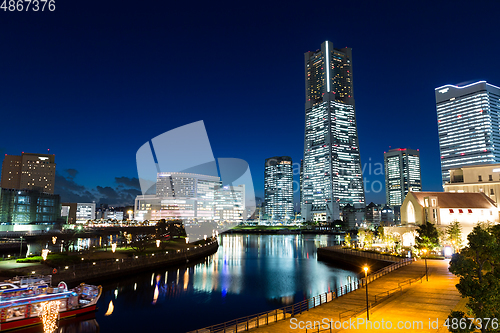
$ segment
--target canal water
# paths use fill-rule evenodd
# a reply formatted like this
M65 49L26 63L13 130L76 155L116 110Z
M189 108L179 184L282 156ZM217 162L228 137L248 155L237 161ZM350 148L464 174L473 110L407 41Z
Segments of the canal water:
M141 332L147 330L162 332L185 332L245 316L278 308L335 289L357 277L357 273L316 260L316 247L335 245L339 243L337 236L325 235L247 235L231 234L219 236L220 247L217 253L201 261L189 263L185 266L168 269L151 271L103 284L103 293L98 303L99 309L95 316L95 320L82 321L61 327L61 332Z

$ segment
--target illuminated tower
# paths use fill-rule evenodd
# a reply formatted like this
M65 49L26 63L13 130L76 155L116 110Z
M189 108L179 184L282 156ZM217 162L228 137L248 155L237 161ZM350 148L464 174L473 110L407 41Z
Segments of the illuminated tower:
M442 174L443 183L449 182L449 169L480 164L500 163L500 88L489 84L485 80L474 83L462 86L452 85L446 85L435 89Z
M409 191L416 192L422 192L421 181L420 156L418 150L403 148L397 148L384 153L386 190L386 201L387 205L396 206L401 206L406 196Z
M364 204L365 202L353 93L352 54L351 48L335 49L330 41L325 41L319 50L305 53L305 73L306 93L305 116L305 133L303 175L303 189L301 207L302 218L308 221L332 221L339 218L339 208L349 204Z
M288 221L292 220L294 216L293 205L293 178L292 159L287 156L283 156L279 157L274 157L266 159L265 166L264 187L265 185L265 210L268 218L274 221Z

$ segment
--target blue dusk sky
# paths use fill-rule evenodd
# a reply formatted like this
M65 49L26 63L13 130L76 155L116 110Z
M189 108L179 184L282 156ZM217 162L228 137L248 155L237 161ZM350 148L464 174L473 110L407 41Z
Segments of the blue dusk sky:
M384 151L399 147L420 149L423 191L442 191L434 89L442 85L483 80L500 86L499 45L497 38L500 1L302 1L296 2L222 1L79 1L55 0L56 11L0 11L0 65L0 103L2 126L0 145L1 153L18 155L22 152L44 153L48 150L56 155L57 170L56 189L64 201L89 201L119 205L132 204L138 188L135 154L139 147L152 138L174 128L200 120L204 121L215 157L241 158L249 162L258 198L263 196L264 161L269 157L287 155L299 163L303 153L305 88L304 77L304 52L317 50L323 41L330 40L338 48L349 46L353 49L353 74L360 149L367 191L366 202L385 203L384 177L382 169Z

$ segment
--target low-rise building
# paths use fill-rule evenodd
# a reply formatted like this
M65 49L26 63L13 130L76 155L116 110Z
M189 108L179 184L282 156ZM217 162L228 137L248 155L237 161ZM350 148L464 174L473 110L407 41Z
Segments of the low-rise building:
M461 193L439 192L409 192L404 201L401 207L401 230L403 233L408 232L427 222L433 223L437 228L443 230L453 222L458 221L462 228L462 238L464 245L467 241L467 236L478 223L499 223L499 211L496 203L483 193Z

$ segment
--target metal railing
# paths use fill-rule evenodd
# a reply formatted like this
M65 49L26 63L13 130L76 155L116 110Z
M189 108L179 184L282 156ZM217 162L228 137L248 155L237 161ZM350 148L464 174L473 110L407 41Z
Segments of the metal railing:
M347 248L342 248L342 246L333 246L328 249L328 250L362 257L368 258L385 261L399 262L408 260L410 258L399 257L390 255L371 252L368 252L359 250L355 250Z
M289 318L321 305L332 301L352 291L362 288L365 284L365 278L360 279L338 288L334 291L326 292L293 304L270 311L239 318L188 332L189 333L235 333L266 325L270 323ZM405 260L394 263L368 276L368 283L403 266L408 265L414 261L411 259L402 258Z
M414 278L398 283L398 287L389 290L375 295L375 301L369 304L369 308L373 308L375 306L379 304L383 301L394 295L398 292L402 293L403 289L402 286L408 284L410 287L412 283L420 281L422 283L424 278L426 274L424 273L419 277ZM349 319L358 315L361 313L367 311L365 306L359 308L345 311L339 314L339 323L344 319ZM338 329L338 327L332 327L332 322L330 321L328 328L322 329L318 328L308 330L306 327L305 331L306 333L321 332L332 332L332 329ZM350 314L346 316L341 315L348 313Z

